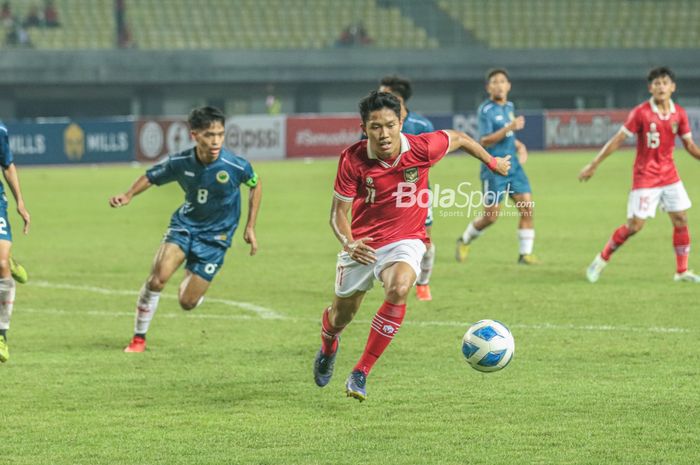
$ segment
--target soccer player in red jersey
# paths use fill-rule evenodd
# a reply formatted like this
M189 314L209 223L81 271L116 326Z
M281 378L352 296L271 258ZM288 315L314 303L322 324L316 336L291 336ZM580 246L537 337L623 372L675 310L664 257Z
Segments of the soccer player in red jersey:
M687 224L687 210L691 207L691 202L676 169L673 158L673 152L676 136L680 136L686 150L696 159L700 159L700 149L693 141L686 111L679 105L674 103L671 97L676 88L674 73L668 67L659 67L650 71L647 80L651 98L633 109L619 132L608 141L592 162L585 166L579 174L579 180L588 181L602 161L620 147L626 137L637 135L637 147L633 175L633 187L629 195L627 213L628 221L615 231L601 253L597 255L586 271L589 282L596 282L611 256L628 238L641 230L647 218L653 218L659 203L669 215L674 228L673 239L677 265L674 281L700 282L700 277L687 269L690 246L690 237Z
M508 173L511 157L495 158L464 133L452 130L431 132L415 136L402 134L401 105L398 99L390 93L372 91L359 105L363 131L368 139L357 142L341 153L335 184L330 224L344 251L338 254L334 301L322 314L321 347L314 362L314 377L317 385L323 387L330 381L338 348L339 333L353 320L366 292L372 288L375 278L383 284L385 300L374 317L365 350L346 382L346 394L362 401L366 398L366 379L375 363L397 332L405 316L407 295L416 281L428 240L425 229L427 210L417 198L430 195L428 188L428 173L430 168L449 152L462 149L502 175ZM351 211L352 222L347 218Z

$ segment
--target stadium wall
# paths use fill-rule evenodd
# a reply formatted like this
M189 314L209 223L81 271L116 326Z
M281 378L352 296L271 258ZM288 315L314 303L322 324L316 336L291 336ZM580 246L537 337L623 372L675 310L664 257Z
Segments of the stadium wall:
M10 136L10 146L17 164L24 165L118 163L136 161L150 164L169 153L176 153L191 147L192 143L187 125L183 118L142 118L134 119L57 120L7 123ZM225 144L227 148L252 160L277 160L310 157L337 156L344 148L360 139L361 133L359 117L355 114L304 114L300 115L253 115L229 118L226 123ZM532 151L592 148L599 148L614 134L625 121L627 110L605 110L524 112L527 126L517 135ZM476 113L456 113L427 115L437 129L459 129L476 138L477 133ZM694 134L700 134L700 108L689 108L688 112ZM626 144L632 145L636 142L631 137Z

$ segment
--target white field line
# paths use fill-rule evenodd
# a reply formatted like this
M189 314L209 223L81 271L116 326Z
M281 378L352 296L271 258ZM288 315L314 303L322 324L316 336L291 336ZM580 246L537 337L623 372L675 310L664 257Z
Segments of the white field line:
M645 327L605 325L583 325L541 323L537 324L512 324L507 326L514 329L547 330L564 330L594 332L623 332L646 333L690 333L694 331L686 328L666 327ZM273 319L293 322L308 323L319 323L320 318L306 318L290 317L278 311L246 302L241 302L215 298L206 298L207 303L217 303L250 311L258 317L264 319ZM81 285L54 283L43 281L33 281L30 285L52 289L63 289L90 292L106 295L120 295L137 296L138 292L126 290L120 290ZM43 314L77 314L104 317L133 317L134 312L113 312L100 310L78 311L67 311L63 309L49 308L42 309L36 308L20 308L20 311ZM193 312L185 312L188 318L237 321L258 319L251 315L209 314L197 310ZM426 327L448 327L467 328L474 322L442 321L408 321L404 323L411 326ZM159 313L159 318L179 318L178 313ZM371 320L355 319L354 323L369 324ZM176 299L176 296L165 294L161 297Z
M106 295L117 295L132 296L136 297L139 293L136 291L110 289L84 285L78 285L58 283L52 283L45 281L31 281L29 284L33 286L54 289L71 290L96 293ZM282 315L271 309L250 303L217 298L208 298L204 299L208 302L215 303L238 308L252 312L265 319L273 319L282 317ZM162 294L161 298L177 299L177 296L168 294Z

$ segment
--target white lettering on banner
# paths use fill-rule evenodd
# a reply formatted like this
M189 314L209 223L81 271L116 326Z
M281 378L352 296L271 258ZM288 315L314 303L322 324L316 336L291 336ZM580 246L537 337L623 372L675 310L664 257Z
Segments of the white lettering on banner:
M120 132L116 133L90 133L86 134L86 150L89 152L123 152L129 150L129 140L128 133L124 132Z
M360 140L360 131L343 129L335 132L315 132L310 129L300 130L296 135L295 143L300 146L310 147L321 146L342 146L351 145Z
M226 122L225 147L237 154L250 159L261 158L271 158L280 159L285 156L286 132L286 116L252 115L254 116L231 117Z
M593 116L590 123L579 123L576 117L572 116L567 123L562 123L560 118L554 117L546 117L546 137L545 142L547 147L554 146L566 147L581 146L597 146L603 144L619 131L622 124L618 122L613 122L609 116Z
M10 150L16 155L35 155L44 154L46 151L46 145L45 136L42 134L10 134L9 141Z
M155 159L161 154L164 142L164 136L163 131L160 125L153 121L147 121L141 128L139 136L139 142L142 154L149 159Z

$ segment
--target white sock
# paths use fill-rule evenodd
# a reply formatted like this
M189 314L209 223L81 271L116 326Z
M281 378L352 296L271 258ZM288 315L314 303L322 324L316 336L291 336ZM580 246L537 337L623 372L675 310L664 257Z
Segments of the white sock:
M462 235L462 239L465 244L468 244L483 234L483 230L481 231L476 229L472 220Z
M160 292L151 291L145 283L140 291L139 297L137 301L134 334L146 334L157 309L160 296Z
M13 306L15 298L15 281L11 278L6 278L4 279L0 279L0 329L7 330L10 328L10 321L13 309Z
M417 281L417 285L424 285L428 284L431 276L434 263L435 259L435 250L436 248L434 242L430 246L424 254L421 261L421 271Z
M533 249L534 245L535 231L534 229L518 229L519 249L520 255L528 255L532 254Z

